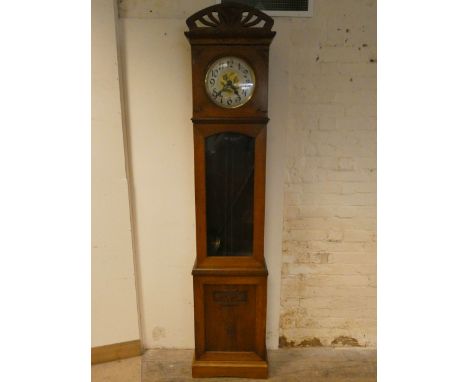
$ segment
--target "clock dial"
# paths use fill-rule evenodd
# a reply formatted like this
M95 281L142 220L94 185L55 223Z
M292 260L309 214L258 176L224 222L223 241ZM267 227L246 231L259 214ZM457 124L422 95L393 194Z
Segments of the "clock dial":
M226 108L235 108L243 105L248 102L254 92L255 84L255 76L253 70L246 61L237 57L221 57L211 64L205 76L205 85L208 96L216 105Z

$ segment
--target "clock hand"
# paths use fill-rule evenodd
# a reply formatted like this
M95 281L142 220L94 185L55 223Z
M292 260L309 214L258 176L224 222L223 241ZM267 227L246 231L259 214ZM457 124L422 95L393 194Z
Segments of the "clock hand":
M228 87L238 96L239 98L240 96L238 90L238 88L232 85Z
M233 84L231 80L228 80L226 85L224 86L227 86L232 89L233 92L238 96L239 96L238 89L238 87L237 87Z
M226 90L224 86L221 90L217 91L215 90L217 89L213 89L213 90L215 93L216 97L221 96L221 93Z
M217 95L215 96L221 95L221 93L227 90L228 86L226 85L224 85L222 89L218 92L217 91Z

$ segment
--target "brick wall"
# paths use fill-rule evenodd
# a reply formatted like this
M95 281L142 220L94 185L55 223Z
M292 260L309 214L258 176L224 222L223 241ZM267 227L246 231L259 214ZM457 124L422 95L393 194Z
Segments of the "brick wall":
M289 72L289 113L287 131L283 240L283 256L281 288L280 346L349 345L376 346L376 0L315 0L313 18L290 19Z

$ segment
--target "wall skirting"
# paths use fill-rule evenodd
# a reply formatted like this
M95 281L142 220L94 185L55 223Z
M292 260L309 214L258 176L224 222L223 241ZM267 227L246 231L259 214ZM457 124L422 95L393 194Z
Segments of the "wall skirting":
M96 347L91 348L91 363L95 364L133 357L138 356L142 354L141 344L140 340L131 341L107 345Z

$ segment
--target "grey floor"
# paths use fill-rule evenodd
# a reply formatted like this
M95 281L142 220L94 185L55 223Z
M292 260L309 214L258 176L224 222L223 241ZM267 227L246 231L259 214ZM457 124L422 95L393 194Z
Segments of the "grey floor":
M373 382L377 381L376 372L376 350L363 348L323 348L316 347L312 348L281 349L269 352L269 381L278 381L291 382L295 381L308 382ZM143 382L168 381L181 382L191 381L208 382L223 381L230 382L242 382L255 381L248 379L227 378L191 379L191 362L193 355L193 350L155 350L147 350L144 356L92 366L92 382Z

